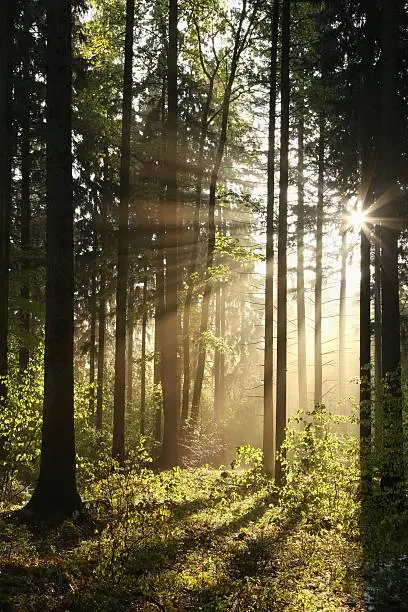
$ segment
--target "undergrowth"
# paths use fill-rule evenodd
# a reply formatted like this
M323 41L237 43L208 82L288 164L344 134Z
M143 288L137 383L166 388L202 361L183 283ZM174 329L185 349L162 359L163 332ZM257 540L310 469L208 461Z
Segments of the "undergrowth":
M354 439L340 434L335 419L322 408L306 416L299 414L289 430L286 446L286 484L279 492L263 470L261 451L246 446L238 449L232 469L201 467L156 473L144 467L135 469L132 461L125 470L119 470L109 461L100 462L97 474L88 475L82 493L88 511L45 535L38 526L33 530L6 519L0 522L0 601L4 602L2 610L99 610L131 610L302 611L363 610L362 547L359 532L359 515L357 457Z

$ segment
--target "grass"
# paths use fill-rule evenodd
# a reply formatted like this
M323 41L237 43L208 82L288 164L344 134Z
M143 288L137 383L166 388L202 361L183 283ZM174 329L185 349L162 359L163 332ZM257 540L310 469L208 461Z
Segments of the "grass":
M193 470L176 469L159 475L147 470L125 474L112 473L89 486L86 494L91 501L87 515L65 523L50 533L44 533L38 525L34 531L5 518L1 523L0 570L0 592L1 610L66 610L73 611L152 610L180 611L189 610L243 611L306 610L313 611L363 610L361 568L362 551L359 539L347 525L322 519L305 507L305 496L278 496L272 482L256 466L251 469L224 471L204 467Z

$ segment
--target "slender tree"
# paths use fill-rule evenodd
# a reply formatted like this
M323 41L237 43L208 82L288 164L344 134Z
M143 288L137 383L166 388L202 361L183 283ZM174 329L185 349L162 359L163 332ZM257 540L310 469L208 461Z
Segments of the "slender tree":
M71 40L72 8L70 0L62 0L57 3L47 0L47 50L46 54L47 76L47 122L46 127L47 149L47 253L44 403L40 471L36 488L26 508L36 515L63 518L80 509L81 502L76 487L76 477L73 390L73 307L74 285L73 246L73 212L71 134L72 80L72 61Z
M398 52L400 35L399 28L400 18L402 14L402 3L398 0L382 1L382 50L381 73L381 120L379 182L381 199L384 203L382 210L384 221L382 229L382 263L381 286L382 308L382 373L387 378L388 388L383 403L384 416L383 421L384 426L383 430L384 450L381 478L382 488L399 495L403 477L402 401L400 365L400 322L398 260L398 243L399 233L393 222L399 211L399 194L397 184L397 170L399 163L399 121L400 113L398 97Z
M347 278L347 271L346 267L347 263L347 232L348 228L344 226L341 236L341 250L340 255L341 259L340 268L340 280L339 303L339 369L338 373L339 389L339 397L344 400L345 396L345 351L346 329L346 300ZM343 218L346 214L346 209L344 205L343 210Z
M162 329L161 348L161 369L163 400L163 437L160 461L161 467L168 468L178 464L179 457L180 385L178 347L178 334L179 330L177 300L177 293L179 276L178 267L178 245L179 239L178 232L179 226L178 213L178 190L177 186L178 154L177 140L178 122L178 90L177 77L178 69L177 65L178 59L178 0L169 0L168 19L168 31L169 35L167 59L167 97L168 107L167 111L165 156L166 196L164 215L166 233L165 246L165 294L164 315L161 325Z
M11 196L11 112L12 94L12 81L11 68L13 32L13 19L15 8L15 0L4 0L0 7L0 140L1 144L0 151L0 377L7 375L7 352L8 318L9 263L9 243ZM5 394L6 390L0 379L0 400Z
M108 185L107 168L107 157L106 155L104 160L103 183L100 205L99 222L100 229L99 276L98 313L98 346L97 369L96 411L95 426L97 431L101 431L103 423L103 402L104 380L105 352L106 322L106 264L104 258L107 247L107 214L108 200L110 196Z
M26 31L23 43L22 74L22 89L23 99L21 125L21 230L20 234L21 244L21 284L20 295L22 302L20 313L21 346L19 352L19 365L21 373L27 368L29 357L28 341L30 330L30 312L29 308L30 290L30 237L31 215L30 183L31 163L30 145L31 141L30 126L29 84L30 72L30 48ZM28 32L29 26L29 20L24 14L24 27Z
M122 127L120 173L120 192L119 215L117 279L116 296L116 326L114 404L112 455L120 464L124 464L125 454L125 380L126 346L126 313L128 266L128 224L130 189L130 154L133 80L132 67L133 62L134 14L135 4L134 0L126 0L126 22L122 112Z
M304 410L307 410L307 370L306 347L306 328L305 305L304 251L304 227L305 221L304 198L304 126L303 105L301 105L298 123L298 151L297 184L298 199L297 208L297 226L296 230L297 240L297 317L298 343L298 373L299 407Z
M282 452L282 445L284 441L287 416L286 410L287 384L287 218L289 162L288 158L289 142L289 115L290 81L289 73L290 61L290 0L283 0L282 11L282 40L281 63L281 119L280 152L279 208L278 227L278 258L277 315L277 374L276 397L276 448L278 452ZM283 478L282 462L277 457L275 469L275 476L277 484L282 484Z
M269 121L268 144L267 179L267 217L266 240L266 268L265 291L265 343L264 366L264 415L263 438L263 464L268 473L274 476L275 466L275 447L274 424L273 395L273 318L274 304L273 285L274 263L274 242L273 238L274 230L275 166L275 138L276 116L277 80L277 55L280 5L279 0L274 0L272 14L271 33L269 91Z
M141 373L140 377L141 381L140 388L140 432L143 436L146 432L146 339L148 315L147 308L147 276L146 274L143 281L142 300L142 328L141 333L142 337L141 356Z
M324 192L324 171L325 139L324 131L325 123L323 112L321 112L319 119L318 161L318 199L316 213L316 260L315 283L315 336L314 340L315 358L314 368L315 378L314 402L316 406L322 402L322 304L322 258L323 236Z

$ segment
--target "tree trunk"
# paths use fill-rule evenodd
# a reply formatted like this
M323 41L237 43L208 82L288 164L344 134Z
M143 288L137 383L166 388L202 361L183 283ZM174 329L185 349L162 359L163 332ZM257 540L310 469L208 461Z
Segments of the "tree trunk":
M215 423L219 424L221 408L220 403L220 364L221 352L216 345L214 356L214 417ZM221 339L221 285L218 283L215 290L215 334L216 338Z
M314 340L315 356L314 372L315 376L314 404L318 406L322 401L322 333L321 329L322 325L322 254L323 232L324 181L324 117L322 112L319 119L318 167L318 199L316 215L316 251L315 306L315 336Z
M122 128L120 174L119 230L118 235L118 254L116 300L115 367L113 433L112 455L122 466L125 459L125 374L126 352L126 300L128 269L128 214L130 190L130 154L133 78L132 74L134 13L135 4L134 0L126 0L126 25L122 112Z
M346 392L345 387L345 350L346 328L346 301L347 279L346 273L347 255L347 230L342 232L341 241L341 256L340 279L339 310L339 381L339 398L344 401ZM347 211L343 209L343 217Z
M91 311L90 328L90 344L89 357L90 361L89 378L90 387L89 404L89 409L93 421L95 417L95 398L96 394L95 389L95 371L96 349L96 327L97 305L96 278L97 239L96 228L96 205L94 204L93 220L92 239L93 247L91 269L91 300L90 307Z
M154 438L156 442L161 443L162 433L162 397L161 374L161 333L160 328L162 321L162 316L164 309L163 303L164 299L163 291L164 289L163 268L163 263L159 249L156 267L156 290L155 313L154 351L154 365L153 382L154 386L153 393L154 415Z
M30 289L30 231L31 217L30 184L31 161L30 152L30 119L29 92L29 77L30 73L29 66L30 59L29 54L30 52L27 40L25 42L25 53L23 58L22 75L23 85L22 90L26 97L23 103L23 114L21 124L21 252L21 282L20 297L22 301L20 312L20 327L22 338L19 353L19 368L22 374L28 366L29 358L30 311L29 309Z
M277 299L277 374L276 397L276 451L281 453L284 440L287 417L286 410L287 378L287 215L288 193L288 174L289 166L288 159L289 137L289 107L290 85L289 75L290 31L290 0L283 0L282 19L281 84L281 124L280 147L280 164L278 238L278 276ZM277 458L275 468L275 478L278 485L283 484L283 471L281 461Z
M371 304L370 243L368 226L364 224L361 229L360 236L360 462L363 505L371 486L371 358ZM365 5L366 16L362 58L362 83L360 119L361 133L361 174L360 197L363 210L369 212L372 201L372 182L374 162L373 137L373 118L371 110L372 100L375 95L373 79L374 51L375 38L373 28L374 24L372 2L366 0Z
M400 366L400 320L399 297L398 248L399 232L386 220L397 216L399 212L399 192L397 184L396 169L399 165L400 117L397 86L398 80L398 59L400 8L400 0L387 0L382 3L382 80L380 162L380 182L381 194L388 200L383 208L382 215L385 220L382 229L382 265L381 284L382 306L382 373L387 378L388 388L383 403L384 414L383 423L384 452L381 479L382 488L399 497L404 475L403 460L403 436L401 379Z
M146 430L146 341L147 319L147 274L144 278L142 300L142 335L141 358L141 370L140 403L140 433L145 436Z
M109 194L107 182L107 159L105 158L104 164L103 189L100 207L100 217L101 249L99 255L100 279L98 314L98 364L97 381L96 404L96 413L95 426L97 431L102 431L103 421L103 397L104 375L105 347L106 323L106 265L104 258L107 246L107 209Z
M71 137L72 73L71 32L72 7L69 0L57 2L47 0L47 121L46 126L47 148L47 250L44 402L40 472L36 488L26 509L39 516L64 518L79 510L81 503L76 486L75 441L74 428L73 334L74 326L73 310L74 288L72 168Z
M9 242L11 199L11 141L12 71L12 54L15 0L3 0L0 4L0 122L0 257L0 376L7 376L8 307L9 273ZM6 394L6 388L0 381L0 401Z
M298 378L299 408L303 410L307 410L307 367L306 344L305 292L304 267L304 128L303 105L301 105L298 126L298 167L297 184L298 196L297 219L297 317L298 339Z
M263 463L266 471L273 476L275 471L275 448L273 390L273 323L274 303L273 286L274 264L274 207L275 185L275 139L276 117L277 79L277 55L280 5L279 0L274 0L272 15L271 34L269 90L269 117L268 140L267 183L267 208L266 251L265 302L265 337L264 360L264 413L263 436Z
M375 405L374 428L374 448L377 459L381 465L381 460L383 444L382 431L383 433L382 380L382 368L381 313L381 227L378 223L375 227L375 251L374 274L374 337L375 359Z
M133 349L134 345L133 341L135 317L134 313L135 303L135 289L133 283L131 282L128 288L128 300L127 323L127 363L126 372L127 376L126 389L126 401L128 414L132 414L133 404Z
M178 242L179 244L177 207L178 195L177 179L178 161L177 141L178 123L178 94L177 73L178 51L178 4L177 0L169 0L169 36L167 60L168 78L167 85L168 107L166 130L166 136L165 167L167 188L165 210L166 231L165 246L165 315L162 322L162 363L161 368L163 396L163 439L160 460L161 468L171 468L179 463L179 430L180 388L178 346L178 315L177 300L178 278Z

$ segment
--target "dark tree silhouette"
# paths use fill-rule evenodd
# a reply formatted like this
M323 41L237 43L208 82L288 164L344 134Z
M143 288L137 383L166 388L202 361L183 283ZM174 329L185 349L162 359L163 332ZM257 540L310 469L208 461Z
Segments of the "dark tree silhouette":
M9 277L9 242L11 199L11 113L12 91L12 66L13 20L15 9L15 0L3 0L0 7L0 144L0 273L0 376L6 376L7 370L8 305ZM0 380L0 400L7 391Z
M38 516L63 518L80 509L81 503L76 486L73 390L73 300L74 290L73 235L72 161L71 144L72 64L71 37L72 9L70 0L62 0L57 3L47 0L47 123L46 128L47 150L47 253L44 404L40 472L36 488L26 509Z
M277 373L276 396L276 448L279 453L284 441L287 416L286 408L287 386L287 216L288 194L288 180L289 164L288 160L289 138L289 115L290 81L289 75L290 59L290 0L283 0L282 13L282 40L281 63L281 126L280 149L279 213L278 224L278 280L277 295L278 299L277 328ZM275 470L275 479L278 484L282 484L283 478L282 462L277 458Z
M125 386L126 376L125 372L126 356L126 325L128 266L128 217L130 190L130 154L133 75L132 77L134 13L135 5L134 0L127 0L126 7L126 22L122 114L122 126L120 176L119 226L118 241L117 285L116 292L116 325L114 406L112 455L120 464L124 464L125 456Z
M274 221L275 173L275 138L276 116L277 78L277 55L280 5L279 0L275 0L273 5L271 29L269 100L269 119L267 177L267 216L266 239L266 268L265 291L265 342L264 365L264 414L263 437L263 461L265 468L270 474L274 474L275 466L275 449L273 395L273 317L274 305L273 301L274 245Z

